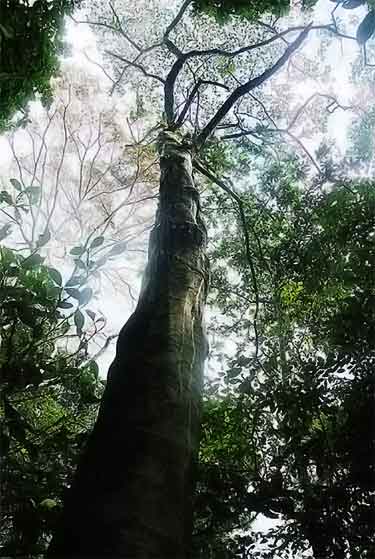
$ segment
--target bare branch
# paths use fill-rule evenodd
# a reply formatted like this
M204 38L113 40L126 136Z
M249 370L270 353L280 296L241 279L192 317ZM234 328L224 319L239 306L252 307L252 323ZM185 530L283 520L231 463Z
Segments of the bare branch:
M181 7L179 11L173 20L168 26L164 34L164 40L168 38L169 34L174 30L183 17L187 9L192 2L192 0L185 0Z
M174 88L177 77L183 66L187 58L183 57L177 59L173 65L165 81L164 94L164 109L168 125L172 126L174 122Z
M115 27L105 22L100 21L84 20L79 20L74 17L74 16L71 15L69 16L75 24L84 24L96 26L101 27L103 27L115 33L119 32L118 28Z
M104 75L114 84L117 82L110 76L106 70L103 65L91 59L88 55L86 51L83 52L85 53L83 53L86 59L92 64L100 68Z
M183 55L186 59L196 57L212 55L216 55L233 58L237 56L251 51L268 45L278 40L283 39L286 35L300 31L303 33L307 28L310 30L324 30L332 31L331 25L310 25L306 28L305 26L299 26L291 27L279 33L277 33L273 36L260 42L251 44L232 51L224 50L226 49L217 48L198 50L192 50L185 53ZM295 43L291 43L292 46ZM288 45L290 44L285 41Z
M159 76L151 73L147 72L143 66L134 61L131 61L119 55L118 54L108 50L106 50L105 53L124 62L128 65L133 67L137 69L142 72L145 76L156 80L163 84L164 85L165 84L165 80Z
M260 300L255 268L251 253L250 240L243 203L240 196L222 180L215 176L215 174L206 168L203 164L196 160L194 160L193 165L196 169L210 180L216 184L230 196L236 203L238 207L239 215L244 236L246 258L249 266L253 287L255 299L255 309L253 321L253 325L255 337L255 357L257 360L259 349L259 337L257 324L257 320L259 312Z
M296 112L293 118L288 126L288 130L293 127L300 116L311 102L313 100L317 97L326 98L332 102L326 107L327 111L331 114L337 109L341 109L345 111L353 109L360 109L360 107L356 107L349 105L341 105L334 96L327 94L315 92L306 99L306 100Z
M292 55L300 46L306 38L311 30L312 26L308 25L300 34L295 41L288 46L284 53L274 65L266 70L259 76L250 80L244 84L236 88L214 115L198 136L197 143L201 145L205 142L208 137L212 134L216 127L223 119L231 109L238 99L249 93L275 74L289 59Z
M63 120L64 142L60 159L56 173L55 186L53 198L52 206L50 210L48 210L48 215L46 223L46 228L48 228L56 207L57 200L60 181L60 177L64 161L69 138L68 133L66 121L66 114L71 102L71 89L69 86L68 101L64 107L63 114Z
M183 123L187 113L190 107L193 102L196 95L202 85L211 85L217 87L222 88L229 91L229 87L222 83L210 80L203 80L199 79L196 83L191 91L181 112L175 124L176 129L177 128L181 127Z
M119 18L117 13L114 8L111 2L110 1L109 5L112 12L114 16L118 26L118 28L120 32L133 47L139 52L143 52L143 50L125 31L122 26Z

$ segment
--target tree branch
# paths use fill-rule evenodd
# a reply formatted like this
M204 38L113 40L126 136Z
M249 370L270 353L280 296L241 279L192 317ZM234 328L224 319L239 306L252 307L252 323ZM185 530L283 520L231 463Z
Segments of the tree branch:
M187 59L190 58L202 56L216 55L233 58L237 56L251 51L268 45L279 39L283 39L287 34L299 31L303 32L307 28L304 26L294 26L278 33L273 36L258 43L256 43L242 47L233 51L228 51L224 49L218 48L199 50L194 50L186 52L183 56ZM309 30L320 30L325 29L329 31L333 31L330 25L308 25ZM284 41L288 44L290 43ZM291 43L292 46L294 43Z
M202 85L210 85L222 88L229 91L229 87L216 81L199 79L194 86L190 93L180 114L175 124L176 129L177 128L181 127L183 123L187 113L190 107L193 102L195 97L199 90Z
M312 26L310 25L304 29L293 43L286 49L284 53L274 65L266 70L259 76L236 88L214 115L198 136L197 141L198 145L202 145L214 131L216 127L223 119L231 109L237 100L259 86L276 73L289 59L292 55L300 46L306 38L311 30Z
M168 125L172 126L174 122L174 88L177 77L183 66L186 59L187 58L183 57L177 59L173 65L165 81L164 92L164 110Z
M181 7L179 11L173 20L168 26L164 34L164 40L168 38L169 34L174 30L183 17L188 7L192 2L192 0L185 0Z
M196 169L210 180L216 184L230 196L237 203L241 223L245 241L245 248L246 258L250 269L255 299L255 309L253 321L253 325L255 337L255 357L257 360L259 349L259 338L257 322L259 311L260 300L255 268L252 258L250 244L250 239L246 221L246 217L242 201L239 195L232 189L227 186L224 181L215 176L212 172L206 169L205 166L196 160L194 160L193 165Z
M106 54L107 54L116 58L137 69L142 72L145 76L156 80L163 84L164 85L165 84L165 80L159 76L151 73L147 72L143 66L134 61L131 61L119 55L118 54L108 50L105 50Z

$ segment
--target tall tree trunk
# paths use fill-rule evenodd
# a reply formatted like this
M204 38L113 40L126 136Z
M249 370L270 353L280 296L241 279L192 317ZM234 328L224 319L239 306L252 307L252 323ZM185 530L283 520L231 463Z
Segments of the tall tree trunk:
M193 471L199 443L203 366L208 349L202 321L208 283L208 262L205 254L206 232L200 217L199 194L193 183L191 152L170 133L164 132L159 139L161 162L160 199L155 225L149 241L149 259L137 308L120 332L115 359L110 368L105 392L96 424L67 497L61 521L49 549L48 556L69 558L87 556L91 559L105 557L135 559L184 559L189 556L192 522Z

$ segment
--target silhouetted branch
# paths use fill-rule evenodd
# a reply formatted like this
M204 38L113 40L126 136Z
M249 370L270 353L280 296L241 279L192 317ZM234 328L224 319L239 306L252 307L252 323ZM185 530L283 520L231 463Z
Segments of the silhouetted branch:
M225 182L220 179L211 171L206 168L203 164L196 160L193 161L193 166L201 173L227 193L237 204L241 223L245 241L245 248L246 258L249 266L253 287L255 299L255 309L253 323L255 338L255 358L258 358L259 344L259 337L257 325L257 319L259 312L259 306L260 304L258 287L255 268L252 258L250 244L250 240L243 203L240 197L233 189L229 188Z
M142 72L145 76L156 80L163 84L164 85L165 84L165 80L159 76L158 75L147 72L144 67L140 64L134 61L129 60L118 54L108 50L106 50L105 53L124 62L128 65L137 69Z
M236 88L223 104L221 106L199 135L198 134L197 142L200 146L205 142L208 137L212 134L216 127L223 119L239 99L254 89L258 87L277 72L289 59L292 55L301 45L308 35L311 30L312 26L308 25L302 32L293 43L288 46L284 53L274 65L266 70L259 76Z

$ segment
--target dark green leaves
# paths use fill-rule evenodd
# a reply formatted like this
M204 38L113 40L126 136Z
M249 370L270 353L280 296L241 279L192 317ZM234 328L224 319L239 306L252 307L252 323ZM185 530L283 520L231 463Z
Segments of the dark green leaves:
M80 256L85 252L85 248L81 245L79 246L74 247L70 250L70 254L74 256Z
M91 361L87 365L85 319L81 310L77 308L72 316L55 309L70 309L74 306L68 301L60 301L62 278L58 269L45 267L40 256L33 254L27 258L0 245L0 324L1 328L0 361L1 365L0 390L2 394L0 443L2 452L1 485L2 508L7 510L6 523L0 527L1 552L3 556L36 556L44 552L44 541L50 540L53 517L60 509L66 481L72 477L82 445L92 427L103 384L99 381L97 364ZM73 331L79 335L79 351L68 352L62 340ZM13 503L22 503L22 514L19 507ZM36 546L34 537L41 543ZM29 539L31 527L33 536Z
M55 75L59 65L58 57L62 46L63 22L64 15L70 12L74 4L74 0L52 0L48 2L23 2L19 0L13 0L9 2L1 2L0 32L2 52L6 52L6 59L3 59L1 68L2 78L0 92L0 132L11 126L11 120L18 110L24 113L15 124L25 122L27 116L27 103L39 93L44 101L51 96L50 77Z
M371 10L365 17L359 26L357 30L357 41L361 44L365 44L371 37L374 33L375 29L375 10Z
M37 253L34 253L28 257L25 258L22 262L22 267L27 268L31 268L36 267L40 265L44 262L44 258L42 257Z
M365 0L344 0L346 1L342 2L342 7L345 9L352 10L350 9L355 9L365 4Z
M78 308L74 314L74 323L76 327L78 336L81 336L82 334L82 329L84 325L85 319L84 315L82 313Z
M58 286L62 286L62 277L59 271L53 268L47 268L49 274L52 279Z
M255 2L249 2L249 0L194 0L193 5L195 10L202 12L214 18L220 23L225 23L231 16L237 16L246 20L253 21L265 14L272 13L277 16L286 14L290 6L289 0L280 0L276 2L273 0L263 0Z
M0 241L2 240L11 233L11 225L9 224L4 224L0 229Z
M69 302L65 301L62 301L58 303L58 308L67 309L69 309L73 307L73 304Z
M13 186L17 191L21 192L22 190L22 186L20 182L16 179L15 178L11 178L10 181Z
M80 299L80 293L79 289L73 288L65 288L65 291L72 297L78 300Z
M123 241L113 246L110 250L108 254L109 257L114 256L120 254L125 251L127 247L127 242L125 241Z
M90 249L93 249L98 247L102 245L104 241L104 237L102 236L98 236L92 241L90 245Z
M11 196L7 191L3 190L1 191L0 192L0 203L5 203L9 205L13 205L13 200Z
M88 365L92 374L93 374L96 379L98 379L99 375L99 369L98 364L94 361L90 361Z

